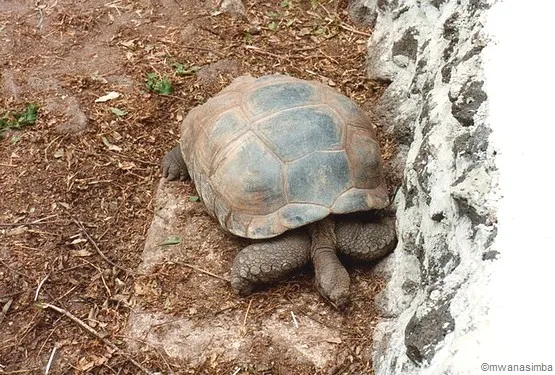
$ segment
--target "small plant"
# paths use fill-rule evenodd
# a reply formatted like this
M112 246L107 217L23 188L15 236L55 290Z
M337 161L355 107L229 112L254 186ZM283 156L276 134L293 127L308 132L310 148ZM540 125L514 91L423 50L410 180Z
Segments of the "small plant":
M35 124L37 117L37 106L33 104L28 104L26 108L23 112L17 112L0 114L0 137L2 137L4 132L10 129L21 129L27 126L30 126Z
M159 246L166 246L173 245L177 245L181 243L181 238L177 235L171 235L167 237Z
M284 8L289 9L291 8L291 0L282 0L280 4L280 6Z
M178 63L174 63L172 66L174 67L175 73L176 75L181 76L187 76L194 75L201 68L198 66L189 66L187 69L184 64Z
M276 12L272 11L268 11L267 14L268 17L272 20L276 20L278 19L280 15Z
M147 76L146 87L150 90L162 95L169 95L173 92L173 88L171 83L167 77L161 77L154 73L148 73Z
M109 108L112 113L118 117L123 117L127 115L127 113L126 111L116 107L111 107Z
M279 27L278 22L279 24L279 19L280 15L277 13L272 11L268 11L270 12L267 12L267 15L270 19L271 20L268 25L268 29L269 29L272 31L277 31Z

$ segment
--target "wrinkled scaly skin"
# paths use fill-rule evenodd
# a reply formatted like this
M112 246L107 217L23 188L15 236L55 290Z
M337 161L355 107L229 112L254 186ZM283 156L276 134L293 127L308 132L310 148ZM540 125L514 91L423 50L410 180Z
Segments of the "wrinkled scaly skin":
M258 242L242 249L235 258L231 273L231 283L234 290L241 295L247 295L259 286L280 280L303 267L311 260L314 266L316 286L322 296L338 309L344 308L349 300L349 290L350 280L347 272L336 255L337 252L357 261L367 262L379 259L390 253L397 244L394 216L382 216L370 222L360 221L351 217L332 216L308 226L308 234L304 227L264 242ZM271 272L266 273L258 271L268 269L268 262L272 267Z
M369 222L362 221L348 217L344 218L336 218L336 226L337 248L338 252L353 260L367 262L379 259L387 255L393 251L397 243L394 212L383 210L380 215Z
M337 256L336 251L357 261L371 261L381 258L391 252L396 245L395 218L391 215L385 215L369 222L359 220L351 217L331 216L302 228L287 232L277 237L262 241L258 241L246 247L239 252L234 260L231 272L231 286L239 295L249 295L259 286L280 280L300 269L310 261L314 264L316 286L322 296L338 309L342 309L348 304L350 279L346 270ZM166 154L162 162L162 174L168 180L186 180L189 176L179 145Z
M162 171L163 177L170 181L178 180L183 181L189 178L189 174L184 160L181 151L180 146L176 146L165 155L162 161Z
M257 286L274 282L278 280L282 279L298 270L307 264L310 260L310 239L304 228L287 232L281 236L267 240L262 241L258 241L246 247L237 254L233 263L231 275L231 285L234 290L241 295L247 295L255 290Z
M319 293L323 296L338 309L344 308L349 299L349 293L350 279L348 273L336 255L336 242L335 223L334 219L330 217L326 218L309 226L309 230L311 239L311 257L313 262L315 274L315 283Z

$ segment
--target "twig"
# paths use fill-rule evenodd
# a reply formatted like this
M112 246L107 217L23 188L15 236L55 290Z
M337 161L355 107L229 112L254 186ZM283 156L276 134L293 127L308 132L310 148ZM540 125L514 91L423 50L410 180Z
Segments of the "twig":
M50 223L44 221L46 220L57 216L57 214L53 214L55 215L50 215L33 221L31 222L8 223L0 223L0 227L8 227L27 226L36 225Z
M55 142L59 139L66 136L64 136L60 135L54 139L48 144L44 150L44 159L48 164L48 150L53 143Z
M323 4L318 3L318 4L327 14L331 21L334 17L333 16ZM322 19L322 17L316 13L313 14L317 16L321 19Z
M146 374L150 374L149 370L144 367L134 359L132 358L125 352L109 340L105 338L98 332L83 321L77 317L66 310L56 306L46 303L42 303L38 306L45 309L47 308L55 311L65 316L97 338L112 349L118 354L122 356L128 360L139 369Z
M215 51L212 49L198 46L182 45L181 44L180 48L193 49L206 51L214 54L220 57L225 57L224 55L220 53Z
M66 296L78 287L80 285L75 285L75 286L68 290L67 292L60 296L55 299L54 298L54 302L56 302L60 300Z
M138 158L124 154L120 153L116 153L115 151L110 151L110 153L121 157L126 158L131 160L136 161L140 163L153 166L160 167L160 162L156 163ZM182 100L183 100L183 98L177 97L178 98Z
M39 5L39 7L37 7L38 13L38 20L36 28L38 29L42 29L42 26L44 18L42 9Z
M100 277L104 286L107 291L109 297L112 297L112 294L102 274L103 273L100 273Z
M230 280L226 278L215 274L200 268L191 264L183 262L178 262L177 264L183 265L197 271L202 273L227 282L231 281Z
M44 235L55 236L59 236L59 233L55 233L47 231L36 230L32 229L28 229L27 232L31 234ZM49 223L53 223L58 221L51 221L53 222L47 222Z
M50 271L39 283L39 284L35 293L35 296L34 301L37 301L39 296L40 290L50 275Z
M371 35L371 34L356 30L357 29L354 29L342 22L338 26L343 29L347 31L349 31L355 34L361 35L369 38Z
M233 305L227 306L220 309L212 313L213 318L214 317L228 310L233 309L237 307L239 303L234 303Z
M13 301L13 299L10 299L4 306L0 312L0 324L2 323Z
M183 101L187 101L187 99L177 96L169 94L160 94L160 96L165 97L167 97L177 99Z
M164 362L168 370L168 373L172 373L173 369L171 368L176 366L171 364L167 361L166 357L170 356L166 353L162 353L157 346L145 340L138 339L133 337L122 335L118 335L118 337L121 337L125 339L137 341L138 342L148 346L155 350L160 357ZM164 349L165 352L165 348L161 348Z
M120 195L121 197L121 202L117 208L116 211L113 216L114 218L114 223L116 223L117 224L119 220L119 216L121 209L125 204L126 203L127 195L126 193L128 189L128 187L123 190ZM107 232L108 231L105 231L102 236L99 237L99 241Z
M0 295L0 300L4 299L5 298L12 297L20 294L24 292L23 290L19 291L18 291L6 294Z
M369 37L372 35L367 33L356 30L351 27L344 22L341 21L338 26L343 29L363 36ZM332 15L323 4L319 4L321 8L325 9L324 10L327 14L330 20L331 21L332 21L334 17Z
M249 301L249 303L244 317L242 329L246 327L247 318L250 311L250 310L252 303L252 297Z
M24 328L19 330L15 337L15 341L16 341L15 345L20 345L29 332L39 324L40 323L36 321L36 319L41 313L40 311L36 311L32 318L30 319L28 324Z
M261 48L253 46L247 45L243 47L244 48L260 54L271 56L276 58L281 59L289 60L287 57L275 54L261 49Z
M36 356L37 361L40 360L42 351L48 342L50 338L55 332L58 328L57 324L62 318L63 320L63 316L59 316L57 320L53 323L52 322L51 326L54 327L46 338L41 346Z
M81 230L91 244L95 249L100 256L104 260L111 265L132 275L136 274L132 271L113 262L109 259L106 256L100 249L94 240L89 234L81 222L77 221L68 211L68 214L72 220Z
M295 314L291 310L291 315L293 320L293 324L295 329L298 329L299 327Z
M119 373L111 367L105 363L104 363L101 365L109 369L113 374L118 375L119 375Z
M33 371L40 369L38 368L33 368L29 369L24 369L11 371L6 374L28 374L33 373ZM4 372L1 373L4 374Z
M46 367L45 370L45 375L48 375L50 369L55 353L57 349L57 347L58 346L54 345Z
M212 29L208 28L209 27L205 27L201 25L199 27L200 29L210 33L211 34L219 38L221 37L221 34Z
M178 6L182 11L184 9L180 2L178 0L174 0L174 1Z
M118 6L114 4L116 2L118 1L116 1L113 3L106 4L104 5L107 7L116 9L116 10L118 14L118 16L121 16L121 13Z
M317 47L311 46L312 47L307 47L293 48L289 51L294 52L301 52L312 51L316 49L317 49Z
M2 259L0 259L0 264L1 264L9 270L14 273L25 278L25 279L33 281L32 280L32 278L25 274L13 268Z
M319 52L333 62L339 65L340 64L337 60L323 52L322 49L318 49Z
M322 325L332 330L334 330L338 329L338 327L334 327L329 325L308 313L294 303L290 298L286 296L285 298L292 304L294 309L299 313L303 315L317 323ZM345 330L339 327L339 331L342 332Z

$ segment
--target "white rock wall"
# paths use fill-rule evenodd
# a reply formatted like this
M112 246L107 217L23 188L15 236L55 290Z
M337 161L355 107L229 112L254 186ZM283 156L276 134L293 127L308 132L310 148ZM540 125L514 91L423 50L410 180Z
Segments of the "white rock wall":
M482 29L490 2L477 0L382 0L351 3L351 9L364 9L370 20L375 20L375 30L368 44L368 76L391 82L380 102L380 111L389 131L399 143L399 159L390 165L402 178L402 185L397 195L399 246L386 262L392 276L380 298L379 306L386 318L376 329L373 358L376 374L439 374L480 373L479 366L470 371L459 363L478 356L481 327L488 324L488 311L490 298L485 289L499 254L492 245L497 232L496 211L498 196L495 151L489 142L491 130L488 121L488 96L485 91L482 56L488 37Z

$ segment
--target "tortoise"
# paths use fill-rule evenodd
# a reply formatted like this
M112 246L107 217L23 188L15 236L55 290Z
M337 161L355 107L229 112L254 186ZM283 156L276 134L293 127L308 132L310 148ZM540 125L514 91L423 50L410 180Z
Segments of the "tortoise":
M163 177L170 181L191 178L209 214L217 220L223 229L235 235L254 240L252 244L241 250L234 259L230 279L232 288L240 295L247 295L261 285L281 279L301 268L312 260L315 272L316 286L320 293L337 308L344 308L349 300L350 278L335 252L363 261L378 259L389 253L397 245L393 214L375 215L373 220L365 220L345 214L362 211L373 211L387 208L389 204L388 190L385 183L380 150L372 123L355 103L334 89L320 83L277 74L259 77L241 76L204 104L191 110L182 123L180 144L167 153L162 162Z

